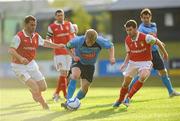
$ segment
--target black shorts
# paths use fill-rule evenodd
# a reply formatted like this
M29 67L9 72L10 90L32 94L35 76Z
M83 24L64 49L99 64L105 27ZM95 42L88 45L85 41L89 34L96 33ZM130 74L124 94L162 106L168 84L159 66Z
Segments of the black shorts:
M165 68L163 60L159 53L159 51L152 51L152 52L153 61L152 59L153 67L155 70L164 70Z
M85 79L89 82L91 83L92 82L95 69L95 66L93 65L86 65L82 64L79 62L74 62L71 67L71 68L76 67L80 68L81 72L81 79Z

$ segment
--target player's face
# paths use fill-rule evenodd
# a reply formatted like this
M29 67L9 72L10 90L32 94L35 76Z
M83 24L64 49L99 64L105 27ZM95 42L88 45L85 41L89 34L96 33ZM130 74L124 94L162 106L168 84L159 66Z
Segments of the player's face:
M62 22L64 19L64 13L63 12L60 12L56 13L55 19L59 22Z
M31 34L34 32L35 32L36 28L36 21L28 21L30 22L26 24L25 27L27 31Z
M141 21L145 24L147 25L151 23L152 16L148 14L147 15L143 14L141 17Z
M128 35L132 37L136 35L137 31L137 28L133 28L132 26L130 27L126 27L126 31Z
M90 47L91 46L96 42L93 40L86 39L86 45Z

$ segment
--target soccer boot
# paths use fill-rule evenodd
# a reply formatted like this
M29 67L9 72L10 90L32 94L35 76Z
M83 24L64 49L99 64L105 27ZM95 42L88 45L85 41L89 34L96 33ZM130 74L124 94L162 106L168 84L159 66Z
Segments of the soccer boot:
M127 107L130 105L130 99L128 97L124 100L123 104Z
M65 103L61 103L61 107L62 107L67 110L68 109L67 106L67 100Z
M177 92L173 90L173 91L170 95L169 93L169 97L180 96L180 92Z
M112 105L114 108L115 108L120 106L121 102L117 101Z
M60 98L60 97L58 94L54 94L52 98L54 101L54 102L58 102Z

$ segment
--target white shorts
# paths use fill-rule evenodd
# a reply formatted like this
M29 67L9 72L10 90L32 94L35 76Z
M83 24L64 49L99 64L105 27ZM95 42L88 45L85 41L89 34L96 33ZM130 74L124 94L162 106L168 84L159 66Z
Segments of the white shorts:
M139 61L137 62L131 61L130 60L124 72L123 73L124 76L129 76L133 78L134 76L138 74L141 70L146 69L147 69L151 70L152 68L152 61Z
M69 55L55 55L54 58L54 64L56 68L57 71L64 70L68 71L68 69L69 71L72 63L72 57Z
M32 79L36 81L44 80L45 79L41 72L40 73L39 68L36 62L34 61L36 60L32 60L29 64L26 65L20 64L11 63L12 70L14 71L18 79L24 82L25 82L31 78Z

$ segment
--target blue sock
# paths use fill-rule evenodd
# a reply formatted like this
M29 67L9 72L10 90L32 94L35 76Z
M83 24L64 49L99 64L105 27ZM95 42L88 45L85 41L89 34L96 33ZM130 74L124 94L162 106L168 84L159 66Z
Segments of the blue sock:
M135 82L139 79L139 76L136 76L131 82L129 86L128 91L130 91Z
M166 87L168 90L168 91L170 95L173 91L173 88L169 77L166 75L162 75L161 78L163 83Z
M67 95L67 99L70 99L73 95L75 91L76 87L76 80L71 79L69 83Z
M86 94L85 92L84 92L80 89L76 97L80 100L84 98Z

